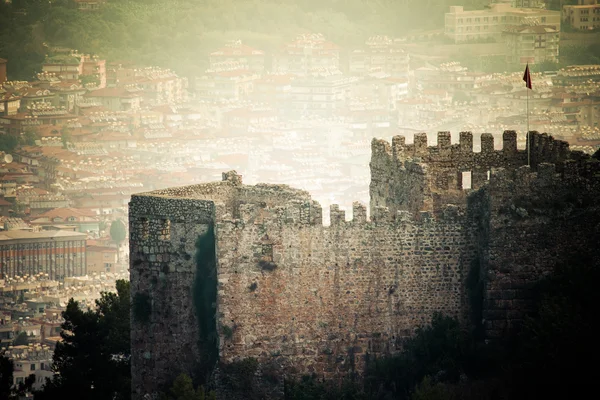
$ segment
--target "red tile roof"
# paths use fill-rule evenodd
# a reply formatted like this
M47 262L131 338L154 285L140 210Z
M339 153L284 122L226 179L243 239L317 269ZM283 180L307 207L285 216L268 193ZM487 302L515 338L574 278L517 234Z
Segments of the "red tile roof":
M48 218L52 219L57 217L65 219L69 217L77 217L78 219L81 217L93 217L93 218L97 217L97 214L89 210L84 209L68 208L55 208L57 209L50 210L37 216L37 218Z
M93 245L88 245L85 249L89 252L95 252L112 253L116 253L117 249L115 248L103 246Z

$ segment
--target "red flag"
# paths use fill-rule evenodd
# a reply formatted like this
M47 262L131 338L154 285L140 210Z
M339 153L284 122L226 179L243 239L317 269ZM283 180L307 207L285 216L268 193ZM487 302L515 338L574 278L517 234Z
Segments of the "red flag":
M532 85L529 67L527 63L526 68L524 73L523 80L526 82L526 86L528 89L532 89Z

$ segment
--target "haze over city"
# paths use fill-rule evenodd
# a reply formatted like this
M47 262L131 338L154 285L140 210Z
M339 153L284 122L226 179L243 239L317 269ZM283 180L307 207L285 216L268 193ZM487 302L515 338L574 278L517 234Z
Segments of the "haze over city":
M600 143L600 5L597 0L482 0L404 1L322 0L0 0L0 347L0 399L447 399L576 397L573 385L591 373L577 359L588 355L596 292L589 286L598 275Z

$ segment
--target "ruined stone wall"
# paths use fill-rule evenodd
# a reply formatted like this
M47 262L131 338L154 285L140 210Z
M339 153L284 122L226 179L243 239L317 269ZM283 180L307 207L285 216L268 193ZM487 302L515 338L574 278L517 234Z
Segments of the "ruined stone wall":
M519 328L527 312L531 310L534 285L557 265L576 263L585 253L597 257L596 247L600 241L600 208L597 203L600 193L600 162L589 157L581 160L555 164L539 164L536 173L526 166L513 170L501 169L492 171L490 182L481 197L488 209L482 220L484 227L481 234L485 236L481 261L482 273L485 277L485 286L483 304L483 317L486 338L493 339L504 337Z
M133 195L129 204L130 244L130 275L132 304L131 327L132 371L132 398L141 400L146 393L156 393L163 385L172 382L178 372L186 372L193 377L202 350L198 347L198 319L192 304L196 266L194 258L196 239L208 229L215 219L214 202L195 199L182 199L148 195Z
M472 153L472 135L462 132L460 144L450 145L449 134L440 134L437 147L427 147L423 135L416 136L414 145L406 145L399 136L391 143L373 140L370 222L364 206L354 203L351 222L337 205L330 208L331 226L323 228L323 209L306 192L282 185L245 186L235 172L224 173L222 182L171 189L133 196L130 205L130 235L132 302L147 299L151 307L146 319L132 313L132 392L135 400L158 390L182 371L192 376L205 351L199 338L198 314L192 293L197 276L195 240L212 227L215 236L216 274L215 330L219 338L218 355L227 363L253 356L276 371L298 376L311 372L328 378L363 369L366 355L380 355L396 351L399 341L429 322L435 310L464 319L473 307L467 275L474 270L478 272L478 281L483 287L481 315L487 338L496 338L519 325L531 304L531 287L556 264L600 243L600 213L598 209L600 162L572 151L546 135L532 134L531 167L525 167L528 151L517 151L515 132L504 132L504 149L495 152L491 135L482 135L482 153ZM473 190L462 191L460 177L465 170L473 172Z
M341 376L353 368L359 371L363 368L366 354L379 355L396 351L400 339L411 335L416 328L429 322L434 311L439 311L463 318L465 313L464 277L475 253L471 227L454 208L449 208L442 219L434 220L426 214L416 223L405 211L393 216L385 209L376 209L373 216L374 222L366 221L366 209L358 203L354 205L352 221L346 222L344 212L332 205L330 227L322 227L320 207L311 202L293 202L283 207L269 208L245 205L240 219L219 221L216 227L219 292L217 301L221 360L227 362L254 356L264 364L269 364L278 371L298 376L313 373L327 377Z
M198 294L197 279L198 268L196 243L198 238L214 227L216 221L243 215L248 207L277 207L292 201L313 203L306 192L283 185L259 185L251 187L242 185L241 176L233 171L223 174L223 181L219 182L160 190L149 193L133 195L129 207L130 237L130 272L132 305L132 397L139 400L146 394L155 395L174 379L182 371L195 378L199 370L199 364L212 349L204 348L199 327L199 318L207 318L198 309L194 296ZM316 208L311 218L321 221L320 208ZM138 315L140 308L147 311L147 315Z
M403 136L394 136L391 146L388 142L374 139L372 143L371 176L371 207L385 206L393 210L409 210L417 217L419 211L430 211L436 214L447 204L465 204L468 191L463 191L463 173L471 173L471 190L478 190L489 180L489 171L493 168L501 168L513 169L528 164L528 150L517 150L517 136L515 131L504 131L502 150L494 150L494 137L488 133L481 134L481 152L473 152L473 137L471 132L460 132L459 144L451 144L450 132L439 132L436 146L427 146L427 135L423 133L415 134L413 144L406 144ZM557 163L569 157L568 143L555 140L546 134L531 132L531 166L535 170L538 164L544 162Z

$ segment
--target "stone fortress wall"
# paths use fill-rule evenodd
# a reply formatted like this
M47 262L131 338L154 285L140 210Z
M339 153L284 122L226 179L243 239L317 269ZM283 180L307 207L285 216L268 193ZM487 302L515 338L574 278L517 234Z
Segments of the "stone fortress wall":
M366 207L354 203L352 221L345 221L345 213L334 206L330 209L332 225L323 228L320 209L315 203L294 201L282 207L269 210L255 204L243 205L240 218L220 221L216 225L219 287L218 303L219 323L231 327L232 337L220 336L220 358L226 362L245 357L255 357L262 362L274 362L282 371L303 374L315 373L327 377L338 376L353 365L360 371L366 353L376 356L395 351L400 340L412 334L414 329L428 323L434 310L462 318L464 307L463 275L475 254L469 244L472 240L472 230L459 218L458 210L449 209L443 218L433 220L424 215L420 221L414 221L408 213L389 214L386 210L378 210L373 221L366 221Z
M480 215L480 246L482 250L480 259L481 275L484 279L483 318L486 337L492 339L503 337L520 326L531 304L533 285L550 272L556 265L569 264L592 252L594 258L598 257L597 248L600 241L600 209L597 202L600 197L600 160L573 153L567 161L555 164L540 163L533 172L527 165L516 169L497 169L491 176L489 183L480 193L484 199L484 215Z
M513 131L505 131L503 135L502 150L494 150L494 136L488 133L481 134L481 152L473 152L473 137L471 132L460 132L459 143L452 145L450 132L439 132L436 146L427 146L427 135L423 133L414 135L414 144L407 145L403 136L395 136L391 144L382 140L373 140L372 145L371 175L370 194L371 208L382 206L387 207L391 210L408 210L417 215L419 211L430 211L435 212L447 204L460 204L465 202L467 193L463 189L463 173L469 173L471 177L470 189L479 189L488 181L492 168L516 168L527 164L528 160L527 150L517 150L517 134ZM532 147L530 157L532 169L542 162L557 163L565 160L569 153L567 142L554 140L551 136L535 132L531 135Z
M325 377L341 376L351 369L360 371L367 357L393 353L404 338L429 321L435 310L467 320L476 308L471 302L467 280L474 268L482 292L479 319L491 339L520 324L530 300L528 289L563 255L580 228L573 218L573 193L597 193L598 161L569 151L567 144L536 133L532 135L531 167L527 167L527 152L517 150L515 132L504 132L504 149L495 152L491 134L482 135L482 152L473 153L471 133L460 133L460 144L451 144L448 132L438 135L438 146L427 147L425 134L416 135L414 144L407 146L399 136L391 142L373 140L370 221L364 205L354 203L351 221L335 204L330 208L331 226L323 227L321 206L305 192L281 185L246 186L235 172L224 173L222 182L163 190L131 196L130 210L132 298L141 293L152 301L148 322L132 321L132 383L134 400L155 392L183 370L193 376L206 350L198 340L198 315L192 302L197 270L194 244L200 235L212 228L215 236L216 269L215 332L218 336L218 355L224 363L252 357L279 372L298 376L312 372ZM462 190L460 179L463 171L472 171L472 189Z

